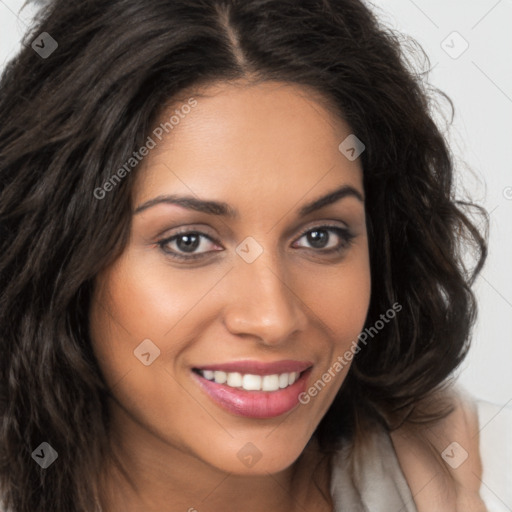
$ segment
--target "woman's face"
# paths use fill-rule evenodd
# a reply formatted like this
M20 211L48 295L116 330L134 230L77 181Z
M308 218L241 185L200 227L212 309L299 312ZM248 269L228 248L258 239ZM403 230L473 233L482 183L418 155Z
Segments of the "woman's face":
M98 276L91 311L91 332L96 356L116 400L111 405L118 438L130 444L130 450L144 449L167 458L181 454L234 474L262 474L280 471L297 460L349 371L350 361L344 354L351 350L364 324L370 297L370 271L360 159L348 159L338 147L351 133L350 127L313 100L306 89L281 83L266 83L254 86L218 84L207 88L193 101L172 107L161 119L165 123L175 113L174 121L150 136L156 145L142 161L133 192L133 215L130 240L121 256Z

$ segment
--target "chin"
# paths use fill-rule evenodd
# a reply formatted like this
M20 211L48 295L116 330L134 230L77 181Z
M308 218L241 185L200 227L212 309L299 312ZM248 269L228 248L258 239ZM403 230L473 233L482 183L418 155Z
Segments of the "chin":
M305 435L303 442L296 442L301 440L301 436L292 434L277 436L275 440L267 432L252 440L246 435L243 440L231 438L229 442L224 442L224 446L220 443L211 443L216 447L203 454L198 454L201 460L223 472L239 475L262 476L278 473L287 469L298 459L303 452L310 437ZM290 443L290 439L295 439L295 443Z

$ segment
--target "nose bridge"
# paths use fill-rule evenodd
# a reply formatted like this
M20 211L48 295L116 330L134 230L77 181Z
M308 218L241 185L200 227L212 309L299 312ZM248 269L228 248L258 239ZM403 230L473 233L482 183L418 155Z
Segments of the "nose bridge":
M237 257L235 267L231 273L231 297L225 313L225 319L226 327L235 334L245 334L257 336L266 344L277 344L287 339L296 331L304 329L306 317L302 308L302 303L293 291L293 283L289 282L288 273L283 271L283 266L277 257L269 250L265 250L250 263L248 259L244 259L244 255ZM247 246L240 244L237 252L244 249L251 251L256 249L249 241Z

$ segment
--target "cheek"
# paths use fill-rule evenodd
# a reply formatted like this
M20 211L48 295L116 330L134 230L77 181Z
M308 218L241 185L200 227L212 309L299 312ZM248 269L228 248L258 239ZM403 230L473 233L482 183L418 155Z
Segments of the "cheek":
M180 334L190 328L190 321L194 320L197 330L201 327L201 320L194 314L195 308L200 309L200 303L223 276L225 269L211 269L207 272L195 271L170 271L159 262L155 263L150 259L143 259L134 251L129 251L98 279L104 286L96 295L91 313L91 331L95 333L96 347L97 351L107 356L116 351L115 358L119 366L123 362L119 352L133 356L133 351L144 339L151 339L157 344L162 355L174 356L181 350ZM100 342L108 339L108 346Z
M317 317L323 324L323 329L331 342L332 346L342 347L357 337L364 325L370 302L371 290L370 266L365 242L338 266L317 270L314 274L305 272L302 281L302 287L301 296L306 304L313 310Z
M197 279L197 283L177 272L170 284L159 266L159 272L150 266L134 264L129 251L97 279L102 286L95 293L90 313L90 328L93 348L104 377L112 392L116 402L132 417L142 421L146 428L154 432L171 432L172 439L179 440L189 421L209 421L202 408L184 392L173 373L173 365L179 363L179 354L185 349L190 323L198 318L188 314L212 286L215 281L214 277ZM150 364L144 365L142 354L149 353ZM180 410L180 421L175 418L175 410Z
M332 268L323 272L316 272L315 277L303 280L304 290L309 289L306 303L315 314L311 318L316 318L324 335L322 339L321 361L300 401L310 411L312 431L330 406L347 375L354 358L361 349L358 343L358 337L364 326L369 306L371 293L371 275L368 255L365 244L339 265L334 273Z

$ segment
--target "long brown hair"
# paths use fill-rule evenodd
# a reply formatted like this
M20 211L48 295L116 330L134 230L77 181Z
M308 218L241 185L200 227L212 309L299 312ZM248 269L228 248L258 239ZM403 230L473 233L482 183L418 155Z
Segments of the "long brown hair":
M332 449L339 438L356 435L362 418L370 418L392 429L399 421L420 421L441 416L445 411L414 407L428 399L450 376L466 355L476 308L471 286L485 259L486 242L469 215L469 209L486 216L480 208L454 198L452 158L446 143L431 116L432 96L419 75L409 68L398 36L379 25L371 11L359 0L53 0L43 8L20 53L8 63L0 83L0 347L0 485L5 505L15 512L89 512L95 508L97 470L108 451L108 389L93 354L87 327L93 277L123 251L130 228L130 196L136 168L101 201L94 194L145 140L163 105L198 84L241 78L287 81L311 88L325 98L366 145L362 160L370 245L372 295L365 328L370 328L397 301L403 310L378 333L378 342L369 343L357 354L339 395L314 434L326 449ZM60 462L45 470L32 460L31 452L44 441L58 452ZM45 32L59 45L46 38L48 54L44 56L31 45ZM474 251L473 268L464 267L462 255L465 246Z

